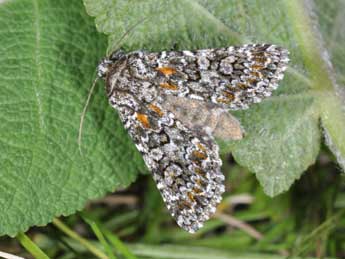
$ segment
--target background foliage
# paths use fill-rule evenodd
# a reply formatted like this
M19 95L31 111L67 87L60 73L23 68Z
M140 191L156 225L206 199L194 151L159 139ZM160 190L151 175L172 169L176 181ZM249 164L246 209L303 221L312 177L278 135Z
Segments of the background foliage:
M268 42L283 46L291 51L291 62L288 74L275 96L245 111L235 113L240 119L247 133L246 138L242 141L226 145L222 152L232 151L237 162L247 167L254 172L268 195L274 196L288 189L293 182L314 162L319 151L321 130L319 126L320 119L329 145L338 158L338 162L343 165L345 150L345 135L337 129L345 127L344 96L338 96L344 89L337 85L331 61L324 53L330 49L345 43L338 22L343 19L343 3L338 0L326 5L324 1L313 1L276 1L273 5L269 0L253 1L160 1L156 0L144 1L100 1L84 0L88 13L96 18L96 26L99 31L109 35L108 52L113 50L119 36L127 30L130 25L143 18L148 17L123 44L126 49L147 49L156 51L170 48L174 42L182 49L209 48L255 42ZM320 16L322 22L326 15L338 17L336 22L329 21L323 28L324 33L332 32L331 45L325 45L318 24ZM332 55L344 58L343 53L336 52ZM333 14L328 10L333 8ZM330 35L324 35L328 39Z
M0 235L15 235L34 225L43 225L60 215L69 215L83 208L88 200L104 196L108 192L127 186L136 179L139 172L146 170L141 158L119 121L115 112L108 106L102 85L97 88L86 116L81 154L78 149L77 138L80 115L99 59L114 49L118 40L132 25L145 18L121 45L128 51L142 49L157 51L171 48L177 44L178 49L210 48L256 42L274 43L290 50L291 60L285 79L273 97L244 111L235 112L246 131L246 137L243 141L226 143L220 141L224 162L231 151L236 162L247 169L237 166L233 162L225 164L223 172L230 174L231 194L220 207L218 216L199 234L192 237L172 227L170 220L151 181L141 179L129 195L145 196L145 207L141 208L139 202L116 208L114 220L108 218L113 210L94 208L96 212L87 210L81 222L88 222L105 250L112 254L102 240L104 229L97 229L98 222L125 239L137 241L138 245L129 248L141 256L153 256L152 251L157 250L146 244L166 243L194 246L204 246L238 251L267 252L283 255L289 254L338 255L336 251L344 251L337 229L344 227L341 215L344 206L343 177L338 173L345 168L345 93L344 86L345 32L342 25L345 18L345 0L307 0L251 1L219 0L116 1L100 0L69 1L13 0L0 4L0 119L0 176L2 180L0 187ZM264 195L275 196L287 190L317 159L322 144L323 154L314 167L288 192L273 200ZM48 234L40 244L47 248L49 244L66 243L63 236L57 240ZM183 247L166 247L156 257L165 259L164 254L179 250L182 258L186 252ZM248 198L247 202L231 205L231 199L238 196ZM83 247L73 246L66 250L76 253L87 253ZM80 223L79 215L69 219L71 225ZM244 222L254 222L257 233L247 226ZM253 177L246 170L254 173L262 187L258 187ZM18 241L27 245L25 237L18 235ZM199 253L191 249L190 255L203 256L204 252ZM336 161L339 166L337 171L329 159ZM232 255L219 253L219 259ZM136 214L127 211L134 206ZM54 225L61 230L61 226L57 220ZM119 219L120 223L110 223ZM212 250L209 254L218 254Z
M1 167L0 206L2 210L0 217L0 235L6 234L14 235L19 231L25 231L29 226L45 224L57 215L67 215L83 208L87 200L103 196L107 191L111 191L121 186L126 186L134 180L137 174L144 166L139 155L113 111L107 103L102 87L98 88L86 117L81 155L78 148L77 140L80 117L89 87L95 75L95 68L99 60L105 53L105 38L96 32L92 19L86 14L81 1L34 1L24 0L5 2L0 7L1 34L0 39L0 79L0 116L2 121L0 125L0 161Z

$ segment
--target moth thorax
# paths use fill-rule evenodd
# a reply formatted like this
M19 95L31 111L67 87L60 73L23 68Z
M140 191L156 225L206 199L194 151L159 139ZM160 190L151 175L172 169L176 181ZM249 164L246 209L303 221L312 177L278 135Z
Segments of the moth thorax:
M110 67L113 63L113 61L109 59L102 59L97 68L97 73L98 77L104 79L106 76L108 72Z
M124 57L125 57L125 54L123 50L119 49L111 54L109 58L106 58L102 59L97 68L97 74L100 78L104 79L109 71L110 67L115 63Z

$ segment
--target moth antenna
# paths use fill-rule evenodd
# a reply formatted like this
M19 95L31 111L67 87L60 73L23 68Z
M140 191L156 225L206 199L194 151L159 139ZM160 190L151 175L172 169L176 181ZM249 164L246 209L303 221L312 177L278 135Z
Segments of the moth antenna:
M99 78L97 75L89 91L87 99L84 106L83 110L81 114L79 127L78 136L78 145L80 153L81 154L82 154L81 145L82 133L84 120L87 109L90 102L90 100L94 91L96 84Z
M113 49L112 53L119 49L119 47L121 43L135 28L150 17L147 17L149 16L145 17L141 19L129 27L129 28L120 38L116 43L115 46L114 51Z
M81 154L82 154L81 145L82 134L83 126L85 115L93 93L97 82L99 78L99 76L96 76L95 80L94 80L92 85L89 91L87 99L84 106L83 110L81 114L79 127L78 136L78 145L80 153ZM118 49L122 41L141 23L148 19L148 16L141 19L131 26L120 38L116 43L114 52Z

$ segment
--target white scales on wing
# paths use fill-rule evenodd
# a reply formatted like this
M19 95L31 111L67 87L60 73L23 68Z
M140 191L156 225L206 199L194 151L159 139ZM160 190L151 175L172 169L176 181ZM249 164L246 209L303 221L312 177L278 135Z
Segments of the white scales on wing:
M190 232L195 232L213 215L224 191L224 176L220 170L222 163L219 157L219 148L214 138L237 140L243 138L243 131L238 121L227 110L247 109L250 104L257 103L271 95L272 91L278 87L278 81L282 79L288 62L288 51L275 45L263 44L255 44L236 47L190 51L166 51L155 53L137 51L126 54L121 51L117 51L99 65L98 74L106 81L106 89L110 104L119 112L120 117L138 149L142 154L146 164L152 172L153 177L169 211L181 227Z

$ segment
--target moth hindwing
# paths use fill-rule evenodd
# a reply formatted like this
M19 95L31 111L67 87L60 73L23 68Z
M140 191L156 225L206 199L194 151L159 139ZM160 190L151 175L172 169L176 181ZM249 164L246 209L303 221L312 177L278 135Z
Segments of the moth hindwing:
M247 108L250 104L259 102L264 98L270 96L282 78L288 62L288 51L274 45L262 44L236 47L190 51L165 51L157 53L138 51L126 54L118 50L98 66L98 74L106 81L106 89L110 104L115 108L138 149L142 154L147 167L152 171L153 177L168 209L179 225L189 232L195 232L213 215L224 191L224 177L220 170L222 162L219 157L218 148L213 135L236 140L242 138L242 130L238 122L226 111Z

